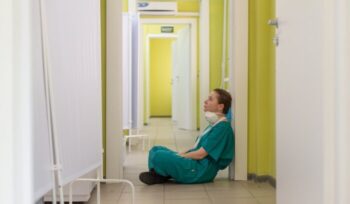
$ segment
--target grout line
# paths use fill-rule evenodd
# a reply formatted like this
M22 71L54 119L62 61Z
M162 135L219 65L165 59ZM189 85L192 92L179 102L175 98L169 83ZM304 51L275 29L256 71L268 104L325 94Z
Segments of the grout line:
M166 184L162 184L163 188L163 204L165 204L165 186L164 185Z
M209 199L211 204L214 204L214 200L210 197L207 187L205 184L201 184L204 186L204 189Z
M122 184L122 187L119 195L117 199L116 200L118 204L122 196L124 189L126 185L124 184ZM101 203L103 203L102 200L102 195L101 198ZM123 175L123 177L124 177L124 176Z
M243 184L239 182L239 183L243 188L249 192L250 195L251 193L251 196L255 199L256 199L253 193L246 187L245 188L245 184L244 186Z
M179 152L177 141L176 134L174 130L174 128L172 125L172 134L175 148L176 151Z

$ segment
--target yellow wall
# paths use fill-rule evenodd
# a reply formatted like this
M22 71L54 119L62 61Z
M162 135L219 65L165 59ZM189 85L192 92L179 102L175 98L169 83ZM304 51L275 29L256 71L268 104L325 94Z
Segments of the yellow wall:
M172 116L172 89L171 85L172 71L172 47L173 39L151 39L150 42L150 104L150 116Z
M122 1L123 7L123 12L127 12L128 10L128 0L122 0L123 2Z
M248 172L259 176L268 175L275 177L275 103L275 49L272 40L274 29L267 25L267 21L275 16L274 10L275 0L249 0L249 63L248 78L249 82L248 95L248 166Z
M143 25L142 30L143 28L143 36L144 48L143 46L144 52L144 60L143 65L144 63L144 68L146 68L146 44L147 36L150 34L160 34L161 32L161 25L149 24L145 24L147 25ZM171 25L174 26L174 33L176 33L180 31L186 25ZM146 121L146 116L147 118L146 111L147 107L146 100L146 94L144 96L145 105L144 103L144 121ZM151 87L150 88L150 93L154 93L156 91L152 89L155 87L158 87L155 85ZM151 109L151 107L155 105L153 104L152 104L154 100L150 100L150 111ZM150 81L152 81L154 80L151 75L150 77ZM146 88L146 80L143 81L145 82L144 87ZM168 114L169 117L171 114L171 105L170 108L170 114ZM162 86L162 84L158 84L158 86ZM150 95L150 99L152 98L152 95ZM145 88L144 93L146 93L146 90ZM157 81L157 83L160 83L160 81ZM157 52L156 49L153 51ZM152 113L149 114L152 116ZM169 55L171 54L169 53L168 53ZM165 114L162 115L165 116Z
M222 54L222 46L223 40L222 42L223 33L222 35L223 29L223 0L210 0L210 29L209 33L210 39L210 90L211 90L215 88L219 88L221 83L221 74Z
M223 44L223 30L224 0L211 0L210 3L210 90L221 87L222 79L222 66ZM229 63L227 59L229 58L229 47L230 41L229 34L230 36L229 29L230 24L229 13L229 5L232 1L228 0L226 8L225 8L227 13L226 20L226 49L225 77L229 77ZM228 88L228 84L226 82L224 88Z
M179 1L178 4L178 11L181 12L198 12L199 10L199 4L198 2L200 1Z

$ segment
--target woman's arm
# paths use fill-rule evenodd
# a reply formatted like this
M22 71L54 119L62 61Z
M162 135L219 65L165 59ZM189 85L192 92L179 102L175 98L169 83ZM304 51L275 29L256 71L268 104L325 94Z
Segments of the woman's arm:
M185 151L178 152L179 155L182 155L186 153L192 149L189 149Z
M179 155L186 158L190 158L196 160L200 160L207 156L208 154L202 146L201 148L195 151L190 152L186 153L180 154Z

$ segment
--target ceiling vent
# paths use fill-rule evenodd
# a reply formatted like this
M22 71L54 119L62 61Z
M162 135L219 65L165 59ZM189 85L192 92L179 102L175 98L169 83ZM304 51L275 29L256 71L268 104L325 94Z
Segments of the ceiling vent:
M143 14L156 15L173 15L177 13L177 2L138 2L138 11Z

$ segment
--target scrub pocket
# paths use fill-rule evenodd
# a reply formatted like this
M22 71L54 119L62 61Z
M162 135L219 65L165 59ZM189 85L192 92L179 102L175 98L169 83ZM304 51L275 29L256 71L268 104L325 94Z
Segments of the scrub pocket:
M201 176L202 172L201 166L198 161L190 159L184 159L187 161L183 161L183 166L181 174L179 174L179 178L176 181L180 183L197 183L199 177Z

